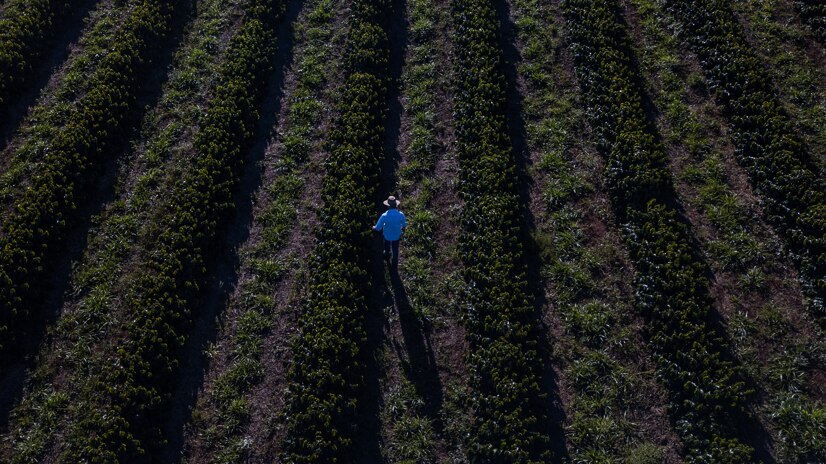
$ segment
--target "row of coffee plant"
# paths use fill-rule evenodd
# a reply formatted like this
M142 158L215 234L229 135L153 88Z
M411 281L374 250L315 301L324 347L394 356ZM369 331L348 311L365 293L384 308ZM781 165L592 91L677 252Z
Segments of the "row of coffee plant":
M250 393L261 384L267 374L264 359L274 353L268 353L265 338L277 336L274 332L290 310L288 301L279 301L275 296L280 287L294 283L287 277L291 273L300 274L298 263L287 255L289 237L294 231L298 217L299 197L306 182L311 156L320 138L325 109L324 92L328 87L328 77L337 62L329 45L335 39L333 19L342 5L334 0L314 0L303 6L310 11L298 20L295 37L296 48L294 70L299 70L296 86L288 98L286 116L278 125L286 130L279 131L278 150L268 170L278 173L271 182L263 187L257 203L264 206L255 216L255 227L260 225L260 238L240 251L242 274L250 274L250 279L241 281L228 309L238 315L226 314L228 336L223 344L228 366L207 385L194 413L193 435L196 451L188 457L188 462L198 462L199 453L208 453L216 464L232 464L248 459L251 452L247 432L255 405L250 400ZM288 345L288 340L278 340L279 346Z
M220 81L220 69L234 32L240 25L240 7L248 3L244 0L202 0L172 59L167 79L158 102L143 120L142 129L134 138L134 153L127 151L118 167L117 200L108 203L103 211L93 219L84 254L74 266L58 319L31 375L30 385L9 422L9 431L0 448L0 461L18 464L47 460L62 453L63 440L57 440L91 409L100 395L94 389L94 379L112 365L112 333L106 327L120 327L130 316L123 297L142 271L140 250L149 248L142 244L152 243L157 233L152 230L152 218L161 205L157 199L165 197L191 167L196 154L192 151L193 138L210 96ZM81 40L87 44L98 32L93 30ZM83 53L100 50L99 45L83 48ZM117 22L115 18L106 17L106 21ZM83 71L72 69L71 74ZM53 379L66 379L65 383Z
M519 176L506 118L506 85L499 22L492 0L453 0L453 12L457 95L455 106L457 149L460 168L460 194L464 202L460 251L463 260L466 291L462 298L463 315L471 352L469 360L474 416L469 439L468 454L472 462L547 462L551 455L548 428L549 400L542 391L544 361L539 352L538 314L533 303L534 297L528 284L526 259L524 250L523 207L518 192Z
M242 24L232 39L221 72L220 83L214 91L195 137L193 148L197 154L191 169L185 172L156 219L160 233L135 287L126 298L132 316L121 330L126 337L118 343L115 368L105 371L97 380L96 389L100 394L101 407L85 416L66 436L66 450L61 458L66 462L136 462L163 443L160 429L178 365L177 358L193 318L193 307L198 301L206 274L205 266L220 235L220 225L232 210L233 191L239 182L245 155L259 120L259 107L267 88L275 52L275 27L284 7L281 1L251 0L243 8Z
M668 8L684 26L683 32L697 54L718 100L730 122L737 158L748 173L755 191L764 202L764 209L770 223L777 229L801 272L804 291L811 300L809 305L814 314L826 326L826 191L789 117L776 97L762 64L748 44L738 23L727 2L722 0L683 1L667 0Z
M0 343L0 356L14 356L17 341L27 332L28 316L48 285L48 266L59 254L66 232L76 221L73 217L86 200L84 193L93 185L107 154L122 146L130 119L135 110L143 76L151 60L159 51L159 44L170 31L173 1L147 0L135 6L112 49L102 61L90 79L92 83L86 95L78 102L76 110L70 114L64 128L56 135L40 164L39 170L26 191L3 222L0 239Z
M33 67L44 53L50 38L59 27L55 20L70 14L71 10L80 6L81 1L56 0L8 0L0 12L0 106L1 108L31 75Z
M636 14L628 16L638 18L643 38L636 49L641 71L652 85L652 97L662 116L661 135L673 146L683 146L684 150L675 150L673 166L684 206L699 213L693 224L718 286L724 290L725 306L723 313L734 353L759 394L752 408L771 436L773 453L778 462L826 462L826 407L808 388L814 381L820 360L826 359L826 346L816 330L809 330L813 321L806 313L792 264L782 252L782 241L760 217L759 202L741 190L743 185L735 181L737 166L728 147L728 136L718 132L719 120L717 106L702 100L692 102L690 92L696 88L696 74L686 74L668 64L678 62L682 53L680 39L671 34L675 24L658 0L633 0ZM798 53L780 52L774 31L791 26L776 24L774 18L762 15L764 8L777 6L775 1L731 4L750 20L749 30L762 45L764 60L787 72L798 68L800 78L810 76L809 64ZM802 111L793 111L799 124ZM794 84L808 81L794 78Z
M4 212L9 211L22 195L37 170L37 165L45 156L52 141L64 126L70 114L75 111L78 102L87 92L92 83L89 78L112 49L134 5L139 4L141 0L130 0L116 3L101 2L89 11L84 20L87 24L77 41L73 43L66 59L59 67L55 68L49 83L41 91L36 103L29 107L24 117L8 130L14 130L0 153L0 207Z
M635 289L638 308L646 317L646 331L658 368L658 373L670 396L670 412L682 441L687 462L754 463L754 450L739 439L735 424L746 416L746 402L749 392L739 377L739 369L729 358L726 341L715 324L705 265L693 248L690 232L678 213L675 195L663 148L656 139L656 133L644 110L643 98L625 30L619 17L616 4L610 0L566 0L563 4L577 65L578 76L591 113L600 147L606 158L608 186L618 219L623 226L631 257L636 267Z
M294 345L289 377L286 436L283 446L283 462L292 463L353 462L358 443L356 428L358 406L357 399L363 386L364 364L362 348L366 345L366 329L370 226L374 218L379 169L384 146L388 104L389 40L385 22L390 13L390 3L385 0L356 0L352 3L347 43L343 59L345 76L337 107L339 113L328 140L329 155L319 198L323 203L316 246L309 266L311 277L308 299L302 309L299 335Z
M801 17L802 21L812 29L819 41L826 44L826 4L821 0L795 0L794 3L795 8Z
M564 400L566 444L571 462L667 462L676 458L678 440L668 424L663 391L650 369L650 354L638 328L641 317L633 311L632 271L622 244L620 232L613 224L607 192L601 189L602 163L588 128L587 108L582 103L572 69L567 67L569 49L561 30L564 22L559 4L540 0L511 0L511 6L520 57L519 73L524 81L522 111L527 144L533 160L531 171L538 198L534 209L536 228L535 234L542 259L547 298L553 302L545 316L555 328L554 359L561 373L559 378L560 396Z

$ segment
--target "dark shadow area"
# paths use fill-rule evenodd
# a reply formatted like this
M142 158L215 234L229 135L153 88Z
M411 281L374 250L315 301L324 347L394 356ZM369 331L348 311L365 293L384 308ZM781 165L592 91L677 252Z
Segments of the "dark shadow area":
M516 44L516 34L510 13L510 5L505 1L495 1L494 5L501 24L500 31L501 44L504 59L503 69L507 82L507 100L506 104L508 128L517 168L518 182L518 191L522 208L523 222L521 241L524 247L524 256L529 288L532 292L531 298L534 305L535 336L538 342L540 359L543 367L541 392L545 395L546 423L540 426L546 430L551 442L551 449L557 462L568 459L568 455L563 427L565 416L559 396L557 377L552 366L552 350L553 340L549 339L550 328L543 323L542 310L548 306L541 274L540 251L531 232L536 229L535 219L529 206L534 182L528 173L532 162L530 156L525 125L522 115L523 99L519 87L517 64L523 60Z
M364 389L358 401L358 436L355 446L355 459L357 463L374 464L385 463L381 450L384 446L381 434L381 411L384 404L381 389L381 380L387 376L381 358L382 346L385 339L385 330L387 323L384 312L388 308L392 308L393 302L392 296L385 285L383 270L384 264L381 259L372 259L369 267L371 276L371 294L368 300L368 313L366 318L367 346L362 353L365 364L365 382ZM381 245L370 247L370 256L381 256Z
M162 427L167 442L158 452L157 462L172 463L181 461L184 453L186 426L189 422L209 367L209 359L205 352L206 348L217 339L218 321L228 308L229 298L238 283L240 264L239 248L248 240L253 221L253 210L255 194L262 186L262 162L275 129L284 94L284 84L286 73L293 61L294 24L304 5L303 0L287 1L286 11L278 24L277 53L273 63L273 73L261 105L261 117L256 127L255 142L248 152L239 184L234 195L235 210L231 218L224 223L218 235L222 238L207 261L209 272L206 284L206 290L199 301L192 306L198 309L193 312L194 323L180 355L181 367L174 377L176 386L166 412L166 422Z
M153 56L152 69L145 73L146 77L138 94L134 115L125 121L119 148L111 151L122 156L101 157L93 172L88 173L88 179L95 179L80 196L78 210L74 213L75 222L67 229L65 242L52 258L53 262L46 272L49 282L48 288L29 315L31 320L37 320L40 324L31 324L32 330L25 334L25 339L18 349L20 356L0 366L0 432L5 432L8 426L9 414L22 398L29 371L34 368L38 359L37 352L49 343L47 330L57 321L63 309L66 293L69 289L73 264L80 260L86 248L89 235L94 225L93 218L105 210L106 206L115 200L115 188L124 153L129 152L129 142L139 134L141 120L145 113L144 109L155 107L160 98L163 86L168 76L167 71L172 61L174 53L183 39L185 27L194 16L194 4L192 0L181 1L181 12L173 19L172 33L158 48L159 52Z
M19 93L10 97L0 110L0 150L4 149L15 131L28 113L29 108L36 102L43 88L47 85L56 69L68 58L70 51L70 46L78 41L85 28L84 19L99 0L86 0L73 8L69 8L69 13L66 17L60 18L56 21L58 29L54 37L50 38L44 46L45 51L32 68L32 72Z
M646 89L644 78L641 72L642 67L632 45L632 27L624 13L633 19L636 11L625 12L619 4L614 9L614 16L624 31L626 39L623 43L622 51L628 58L631 69L635 74L635 88L641 97L647 125L647 129L668 157L666 149L668 145L657 128L656 120L664 115ZM683 238L688 241L694 261L701 264L703 268L703 276L710 285L717 280L713 270L704 257L702 244L696 235L684 206L677 192L673 178L666 191L658 192L657 199L676 212L677 218L684 230ZM755 455L760 462L772 464L776 462L772 455L773 441L770 434L753 415L734 413L731 429L739 440L755 449ZM708 325L724 344L720 349L721 357L739 368L741 366L731 349L733 344L725 327L726 322L717 307L711 307L708 316ZM757 382L740 369L741 379L748 387L757 388ZM753 409L761 402L759 391L747 405ZM699 297L715 303L707 288ZM641 210L645 209L645 205L633 205L632 207ZM622 217L622 211L615 211L616 217ZM706 93L705 98L713 98ZM666 160L666 169L670 169ZM626 8L634 8L629 4Z
M367 346L363 353L365 365L365 384L363 393L359 399L358 421L359 435L356 445L356 463L383 463L382 451L383 443L381 432L381 412L383 405L381 381L386 375L381 356L387 322L383 311L394 306L393 296L387 287L384 275L385 265L382 259L383 245L380 239L374 237L369 248L370 264L371 295L368 300L368 313L366 318ZM397 149L401 128L402 105L400 99L400 81L408 43L408 23L405 0L391 0L391 13L385 18L390 42L390 77L388 99L389 112L385 124L385 148L381 165L380 183L374 201L378 206L388 196L397 183L396 173L401 157Z
M424 413L436 426L436 430L440 436L443 429L440 418L440 413L443 401L443 392L435 356L428 334L418 311L413 308L409 300L396 266L390 266L390 281L394 307L398 315L408 362L403 362L403 370L414 386L417 394L424 402ZM399 352L399 359L404 359L403 355Z

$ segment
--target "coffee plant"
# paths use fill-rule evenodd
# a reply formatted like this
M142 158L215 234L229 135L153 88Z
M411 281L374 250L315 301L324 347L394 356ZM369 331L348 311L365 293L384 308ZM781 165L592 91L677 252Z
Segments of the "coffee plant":
M0 14L0 107L1 109L11 96L31 77L32 69L45 52L46 46L58 27L55 21L70 12L72 8L80 7L81 1L53 0L8 0Z
M205 263L220 235L220 225L233 209L232 192L239 182L246 149L250 144L259 118L259 108L269 81L275 49L275 25L284 7L281 1L251 0L245 6L241 26L231 41L225 61L220 70L221 77L195 135L194 148L197 154L193 168L186 173L157 220L162 225L145 269L127 298L132 316L122 329L126 337L119 343L113 368L98 379L96 387L105 403L101 409L88 412L67 436L67 448L62 457L64 462L145 462L146 454L164 442L160 427L166 412L163 408L171 394L180 351L192 322L192 314L205 278Z
M500 24L493 3L488 0L453 0L452 7L455 32L457 98L455 112L458 157L460 165L460 193L463 200L461 251L466 289L462 305L465 309L464 319L471 348L470 362L474 417L468 452L471 461L481 463L546 463L551 457L547 422L549 402L541 387L544 364L539 352L538 316L528 283L523 238L522 206L517 187L519 180L516 158L508 132L505 101L507 92L499 30Z
M759 60L750 48L736 19L725 0L682 1L667 0L670 11L684 26L683 34L698 56L713 90L729 121L737 158L748 174L755 191L762 200L767 218L785 240L786 245L801 273L801 281L813 313L826 327L826 186L809 159L789 116L785 113Z
M366 297L368 290L368 246L381 158L383 152L388 101L389 41L385 20L390 11L390 4L384 0L355 0L351 7L349 34L343 58L345 77L337 107L338 115L328 142L329 157L320 195L323 205L320 214L320 226L310 264L311 276L308 299L304 305L300 321L300 333L294 345L292 363L290 368L286 420L287 433L283 446L283 463L338 463L355 462L357 398L364 383L363 376L364 365L362 349L366 343L365 321L367 312Z
M637 306L647 319L646 332L657 364L659 376L670 394L670 412L683 442L687 463L754 463L753 449L741 441L736 430L736 418L746 417L746 399L750 393L740 378L740 370L729 358L726 341L715 324L705 265L692 245L690 232L678 213L677 202L663 148L656 138L656 130L646 116L642 93L625 31L615 3L609 0L565 0L563 6L577 66L578 75L607 165L607 183L618 219L622 223L631 257L636 267L635 289Z
M136 107L141 78L153 56L159 51L159 44L170 31L174 1L146 0L135 6L127 19L119 39L90 78L92 82L88 91L78 103L76 111L70 114L64 128L56 135L30 185L4 221L0 233L0 356L20 356L16 349L17 341L24 337L33 321L28 317L48 286L48 264L58 256L67 232L76 221L75 216L87 199L85 193L94 186L96 177L112 152L122 145Z

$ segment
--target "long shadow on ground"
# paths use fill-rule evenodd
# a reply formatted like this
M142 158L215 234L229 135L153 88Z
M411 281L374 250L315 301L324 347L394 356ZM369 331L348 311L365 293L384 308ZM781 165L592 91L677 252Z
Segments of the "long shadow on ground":
M212 256L211 271L207 286L207 290L200 303L196 305L195 322L180 357L182 365L178 375L178 383L168 410L164 433L168 443L160 450L158 462L171 463L181 461L184 451L186 425L189 421L207 372L209 360L204 350L217 339L219 317L227 310L230 296L238 283L238 272L240 265L238 250L248 239L253 220L253 200L262 182L261 162L266 152L271 133L277 122L284 94L283 86L286 73L293 60L293 25L304 5L303 0L287 1L287 9L278 26L277 53L273 65L274 72L261 107L262 115L256 130L255 145L249 150L240 184L235 195L235 213L225 226L223 243L215 249L223 251Z
M69 57L70 45L77 42L85 27L83 20L99 0L87 0L80 3L76 8L70 9L70 13L66 18L59 18L57 34L48 41L45 47L46 51L33 68L33 72L20 93L11 97L0 111L0 150L4 149L15 131L27 114L29 109L36 101L42 90L49 82L55 70Z
M544 426L551 441L551 446L557 461L568 459L563 427L565 416L560 400L556 374L553 369L551 353L553 341L548 338L550 330L542 321L541 311L548 303L545 297L544 286L541 277L541 266L539 248L530 232L536 229L535 219L529 206L534 182L528 173L531 160L524 121L522 116L523 98L519 90L517 64L523 59L516 45L515 28L510 15L510 4L504 0L498 0L493 2L500 21L500 34L504 60L503 70L507 80L507 91L508 129L515 156L519 180L518 185L524 220L522 231L525 261L528 271L528 281L536 310L535 318L537 327L536 334L540 354L544 368L542 378L542 389L546 397L547 422Z
M356 458L358 463L380 463L384 462L381 450L383 446L381 434L381 422L380 415L383 404L380 380L386 376L385 368L382 364L381 354L385 339L386 320L383 311L394 306L393 295L387 286L384 274L385 268L381 259L377 259L382 253L381 240L375 240L370 248L371 260L370 269L372 288L372 295L368 301L367 330L368 343L364 355L366 365L365 378L365 389L359 401L358 423L360 432ZM408 41L408 23L405 0L392 0L392 11L388 19L390 46L390 64L391 80L389 88L389 109L386 130L384 158L381 165L381 179L375 202L378 206L398 182L396 173L401 157L397 149L401 128L401 117L403 110L400 100L400 82Z
M413 384L417 394L424 402L424 412L437 426L437 432L441 432L439 416L443 401L442 385L438 373L435 355L426 328L422 322L419 311L412 307L406 293L403 283L399 274L397 266L390 266L390 273L391 288L394 307L397 312L408 361L404 362L405 355L398 353L404 372Z
M103 212L106 206L114 199L120 156L111 156L104 159L94 177L98 181L87 189L75 215L76 224L67 231L67 237L58 259L49 267L50 287L28 317L40 322L27 334L18 358L0 366L0 432L6 432L10 413L22 398L26 384L27 372L35 367L37 350L47 343L47 330L58 318L65 302L65 296L71 282L72 265L81 258L86 247L89 234L93 226L92 218ZM145 83L138 96L137 108L150 108L156 105L161 96L162 88L168 77L167 70L171 63L178 45L182 42L185 27L194 16L194 4L188 0L181 4L181 11L174 20L172 34L159 48L162 52L157 56L152 71L147 73ZM128 142L138 133L143 111L136 111L131 121L126 121L122 147L112 152L123 155L129 148Z

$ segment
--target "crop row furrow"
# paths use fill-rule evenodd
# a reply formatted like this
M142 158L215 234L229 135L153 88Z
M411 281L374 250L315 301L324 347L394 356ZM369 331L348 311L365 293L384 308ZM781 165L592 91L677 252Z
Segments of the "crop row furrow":
M462 303L470 348L471 387L474 391L473 400L474 415L468 452L471 462L546 462L550 457L548 429L548 399L541 388L544 365L539 352L538 314L532 303L533 297L527 281L526 259L522 243L523 209L518 192L518 175L516 157L510 140L506 115L507 92L500 36L500 23L492 0L454 0L452 4L457 92L455 107L457 150L460 169L460 194L463 200L461 250L466 288Z
M184 173L156 219L160 232L139 278L126 297L132 316L121 329L126 337L116 344L116 357L109 366L95 381L101 406L89 412L68 432L63 462L131 462L142 459L164 442L160 430L178 363L177 357L184 342L206 273L205 265L213 245L218 238L220 225L232 209L232 193L239 181L245 150L250 145L259 117L258 108L264 96L274 54L275 25L284 7L280 1L250 0L243 8L242 24L231 40L226 59L220 70L220 81L213 93L194 139L194 149L197 155L190 170Z
M801 273L801 282L813 314L826 325L826 192L823 180L815 171L789 117L776 96L762 64L744 38L743 32L725 0L680 1L667 0L670 10L683 25L686 38L695 51L730 124L737 158L748 173L754 189L763 201L765 213L786 244Z
M794 6L803 22L811 28L820 42L826 45L826 3L822 0L794 0Z
M64 129L55 136L32 183L2 225L0 242L0 356L15 355L16 339L26 333L29 313L46 286L49 264L58 254L67 230L76 220L72 215L84 202L84 190L94 183L94 174L109 151L119 146L126 131L130 115L136 108L136 96L140 88L140 77L159 48L158 44L170 30L173 4L166 1L146 1L135 7L111 53L104 58L90 79L92 83L87 94L79 101L77 110L70 114Z
M281 346L290 343L286 331L277 331L280 325L289 325L292 297L285 301L276 296L287 293L284 288L302 285L296 250L291 245L291 234L304 235L298 209L301 195L308 181L312 159L322 134L321 125L325 117L325 91L328 87L331 69L338 62L330 45L334 38L334 19L341 4L334 0L316 0L303 5L309 12L298 19L296 28L294 72L299 71L295 88L289 90L287 105L272 155L273 160L266 164L265 185L259 193L251 236L256 237L240 251L241 275L251 276L240 282L230 301L225 330L228 334L219 344L226 359L213 358L219 373L209 380L193 414L193 448L188 454L189 462L200 462L207 455L210 462L229 464L249 459L251 454L263 451L249 447L249 429L254 426L254 411L279 401L274 397L264 405L253 404L252 393L277 372L268 372L267 357L274 357L282 353L268 352L267 338L275 338ZM264 443L253 441L255 447L266 448ZM279 356L279 362L286 364L286 360ZM299 274L292 280L289 274ZM302 244L310 238L301 238Z
M448 26L450 19L449 0L413 0L406 2L409 31L405 64L402 69L400 97L403 107L400 132L408 135L397 142L401 157L394 194L401 199L409 225L404 232L402 253L398 271L393 270L385 276L385 287L392 292L394 311L389 313L383 356L387 359L382 386L382 409L380 414L387 459L391 462L438 462L449 453L457 460L461 459L461 428L467 424L467 412L452 405L457 384L465 387L461 322L457 317L457 306L451 296L451 289L462 287L461 277L456 269L459 261L457 251L450 241L440 237L454 237L458 227L457 210L438 208L439 204L456 204L457 200L452 184L457 168L449 140L452 131L450 89L449 57L451 53Z
M726 341L714 323L714 314L705 264L693 248L690 232L678 213L672 178L667 168L664 150L656 138L656 131L646 115L626 33L619 17L616 4L609 0L567 0L563 4L577 65L578 76L592 116L601 150L606 158L608 187L619 220L623 227L631 257L636 267L635 289L638 308L647 318L646 330L658 368L658 373L670 395L670 412L682 441L687 462L754 463L754 450L739 439L735 425L745 414L748 391L740 378L740 370L729 358Z
M0 13L0 108L4 107L12 95L30 78L34 66L45 52L45 47L60 25L55 22L82 5L82 1L58 0L8 0Z
M320 197L323 202L316 245L309 266L311 277L308 299L304 305L300 321L300 333L294 345L289 377L286 432L283 460L290 463L326 462L352 462L357 441L356 430L357 398L363 384L364 366L362 349L366 343L366 327L369 253L368 249L369 227L374 211L373 201L376 193L381 156L384 151L385 127L388 110L389 38L385 22L390 12L390 3L384 0L355 0L351 6L348 37L343 59L345 76L337 105L338 115L328 141L328 156Z

